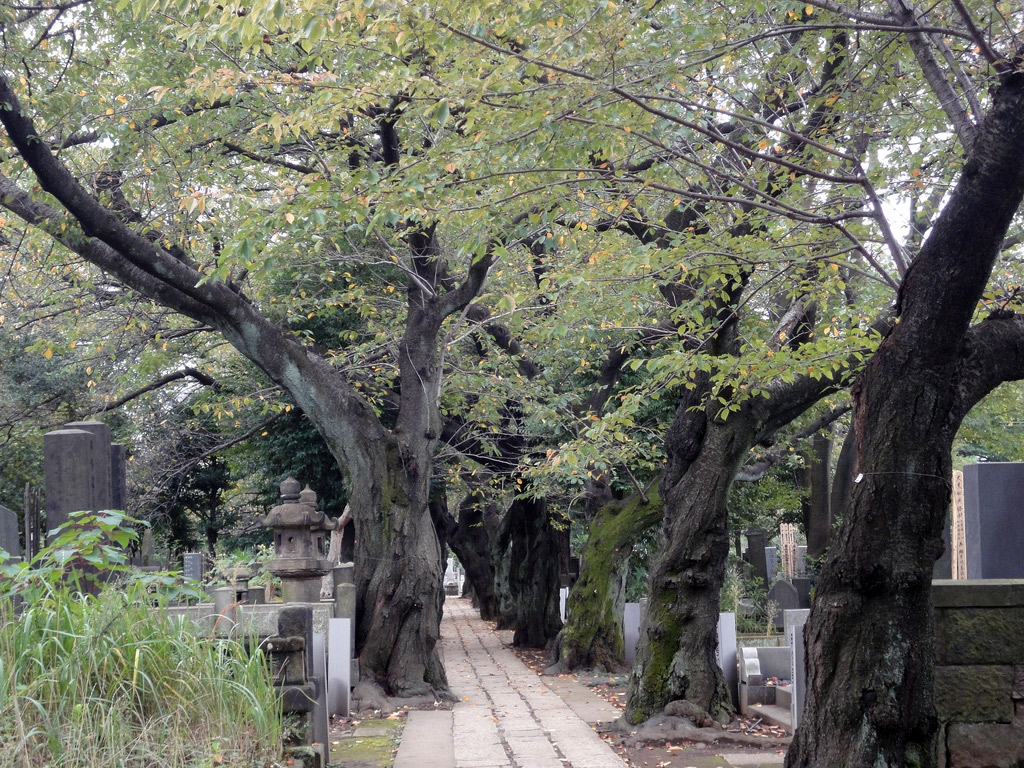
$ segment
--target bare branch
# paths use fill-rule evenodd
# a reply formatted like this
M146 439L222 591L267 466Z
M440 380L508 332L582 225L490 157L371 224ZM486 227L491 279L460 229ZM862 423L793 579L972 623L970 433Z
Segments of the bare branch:
M734 479L743 482L753 482L761 479L771 467L777 464L792 452L793 446L834 422L847 413L852 410L852 401L848 401L832 409L792 435L785 443L775 447L755 460L747 463L739 471Z
M96 414L102 413L117 409L129 402L145 394L156 390L176 381L188 378L193 379L203 385L214 388L218 387L217 381L208 375L190 367L186 367L180 370L165 375L153 382L104 405Z

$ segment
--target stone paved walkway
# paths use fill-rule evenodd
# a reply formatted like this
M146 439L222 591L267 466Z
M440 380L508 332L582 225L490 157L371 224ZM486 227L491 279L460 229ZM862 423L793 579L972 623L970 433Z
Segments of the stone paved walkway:
M393 768L625 768L625 763L595 732L593 725L618 719L620 711L582 685L568 677L540 678L503 645L502 636L480 619L468 600L447 598L441 628L443 657L451 690L459 699L451 711L411 711L408 718ZM699 768L775 768L783 762L783 756L771 753L751 754L688 750L681 765Z
M566 690L562 698L503 646L497 633L480 620L468 600L447 599L442 627L442 650L451 690L459 699L451 712L411 712L394 768L614 768L624 768L622 760L573 709L573 705L593 722L614 719L618 713L609 705L587 691Z

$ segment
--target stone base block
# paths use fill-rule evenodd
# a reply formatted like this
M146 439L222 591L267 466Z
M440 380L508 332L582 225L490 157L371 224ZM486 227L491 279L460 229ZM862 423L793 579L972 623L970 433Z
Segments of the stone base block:
M955 723L948 726L946 737L947 756L947 768L1019 768L1024 765L1024 722L1011 724L977 724Z
M982 723L1009 723L1013 720L1014 710L1012 696L1014 667L998 665L978 665L974 666L939 666L935 668L935 702L941 718L948 721Z

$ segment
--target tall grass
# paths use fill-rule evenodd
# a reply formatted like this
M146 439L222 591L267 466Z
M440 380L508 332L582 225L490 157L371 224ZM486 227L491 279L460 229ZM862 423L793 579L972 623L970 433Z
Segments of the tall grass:
M22 607L16 617L9 599L0 602L0 768L79 768L262 766L272 764L281 751L280 708L262 655L249 652L243 643L196 635L194 628L163 615L140 588L107 587L98 597L85 597L66 587L55 586Z

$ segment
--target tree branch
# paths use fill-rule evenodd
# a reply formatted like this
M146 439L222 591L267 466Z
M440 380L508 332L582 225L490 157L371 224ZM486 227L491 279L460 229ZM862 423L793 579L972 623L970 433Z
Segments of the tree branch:
M783 444L774 448L755 460L747 463L740 469L734 479L743 482L753 482L761 479L771 467L778 463L791 452L792 447L834 422L853 409L852 401L848 401L827 412L796 432Z
M186 367L180 370L165 375L147 385L133 391L112 402L106 404L94 413L99 414L117 409L129 402L147 393L158 389L171 383L187 378L191 378L205 386L216 389L220 387L214 378L191 367Z

